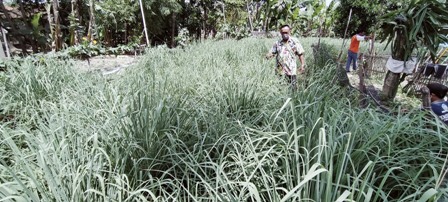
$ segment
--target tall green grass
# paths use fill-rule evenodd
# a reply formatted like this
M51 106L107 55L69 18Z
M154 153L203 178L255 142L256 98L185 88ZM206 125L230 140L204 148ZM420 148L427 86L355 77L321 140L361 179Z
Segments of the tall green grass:
M302 39L308 63L306 75L300 75L298 91L292 93L285 82L274 75L274 61L267 61L263 57L273 43L271 39L256 39L208 41L181 49L154 48L149 50L136 66L130 67L122 74L103 76L96 73L84 73L74 68L72 62L49 59L37 64L25 59L1 75L1 114L14 117L1 123L0 195L4 200L45 201L291 201L419 201L436 200L445 194L444 174L447 148L446 126L417 110L404 114L398 113L384 114L372 106L366 109L358 108L357 93L337 86L336 66L330 62L325 65L315 65L310 46L316 39Z

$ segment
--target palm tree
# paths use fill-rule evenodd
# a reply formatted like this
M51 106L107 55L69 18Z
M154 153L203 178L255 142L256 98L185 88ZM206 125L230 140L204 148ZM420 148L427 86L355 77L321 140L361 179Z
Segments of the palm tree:
M424 48L428 50L433 61L440 44L448 41L448 39L444 33L442 33L442 27L448 24L448 15L447 4L445 1L433 0L411 0L410 3L405 5L405 7L385 15L382 18L384 22L382 29L383 33L383 41L387 39L387 44L391 44L392 59L400 61L407 61L411 58L411 54L419 48ZM403 81L405 74L392 72L388 70L384 82L382 94L382 101L388 101L393 100L396 95L400 82Z

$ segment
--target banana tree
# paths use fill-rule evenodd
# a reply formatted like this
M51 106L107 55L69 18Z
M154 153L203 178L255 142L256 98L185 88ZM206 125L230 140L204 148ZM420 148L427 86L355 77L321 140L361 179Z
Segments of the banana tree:
M442 27L448 24L448 14L447 5L445 0L413 0L402 8L383 16L382 19L384 23L382 28L383 34L383 41L387 41L387 45L390 44L392 55L392 59L400 61L409 61L411 57L411 54L415 53L420 47L428 50L433 60L440 43L448 41L446 35L442 33ZM393 100L396 95L400 83L407 74L401 73L395 73L389 70L388 71L385 78L381 96L383 101L388 101Z
M297 0L274 0L270 2L270 11L268 16L268 23L267 24L268 28L276 28L282 24L288 24L293 27L297 27L297 25L303 17L301 10L302 6L307 5L313 2L310 0L303 0L305 1ZM271 19L278 24L271 23L269 20ZM298 29L293 29L293 32L297 30Z
M81 27L80 26L80 19L79 10L78 6L79 2L78 0L71 0L71 12L69 16L69 20L70 24L69 28L70 34L70 45L75 45L79 44L80 41L79 36L80 38L79 31Z
M57 0L51 0L46 2L45 9L46 9L47 17L51 33L50 35L51 39L51 47L52 51L59 51L62 47L62 36L60 19L59 12L59 1Z
M93 0L89 0L89 15L90 17L88 27L87 37L88 41L92 42L94 40L94 36L97 37L97 31L95 15L95 1Z

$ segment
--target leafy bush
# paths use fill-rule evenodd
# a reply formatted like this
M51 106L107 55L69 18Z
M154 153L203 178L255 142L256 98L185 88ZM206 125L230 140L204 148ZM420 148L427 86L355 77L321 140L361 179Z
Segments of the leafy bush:
M103 45L88 43L84 43L73 46L71 46L65 49L62 53L62 54L66 54L73 58L84 59L99 55L105 54L107 49L102 46Z
M121 44L116 47L105 47L99 44L94 44L88 43L86 44L81 44L69 47L58 53L60 55L64 56L66 55L72 58L83 59L84 59L100 55L104 55L109 54L113 55L134 54L139 48L139 44L135 43L132 43L124 45Z

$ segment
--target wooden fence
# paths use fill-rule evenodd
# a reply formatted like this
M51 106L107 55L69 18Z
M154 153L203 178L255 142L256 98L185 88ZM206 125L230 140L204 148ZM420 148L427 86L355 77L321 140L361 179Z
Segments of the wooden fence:
M432 83L439 83L448 86L448 73L446 69L447 65L427 63L427 64L420 65L415 71L412 76L412 77L408 79L409 81L407 85L404 88L405 91L416 94L420 94L421 88L427 84Z
M363 57L361 61L368 64L363 66L367 67L365 70L365 73L368 79L383 79L387 72L386 65L387 59L390 57L387 55L377 55L373 56L369 55L361 55L361 57ZM358 64L361 65L363 64Z
M403 91L409 93L409 94L420 95L422 86L424 86L429 83L437 82L448 86L448 75L447 64L437 64L425 63L417 67L412 74L408 75L405 80L405 86L403 87ZM366 65L367 67L365 71L367 81L368 80L383 80L387 72L386 65L389 55L377 55L373 56L369 55L364 55L363 62L369 64L373 65Z

